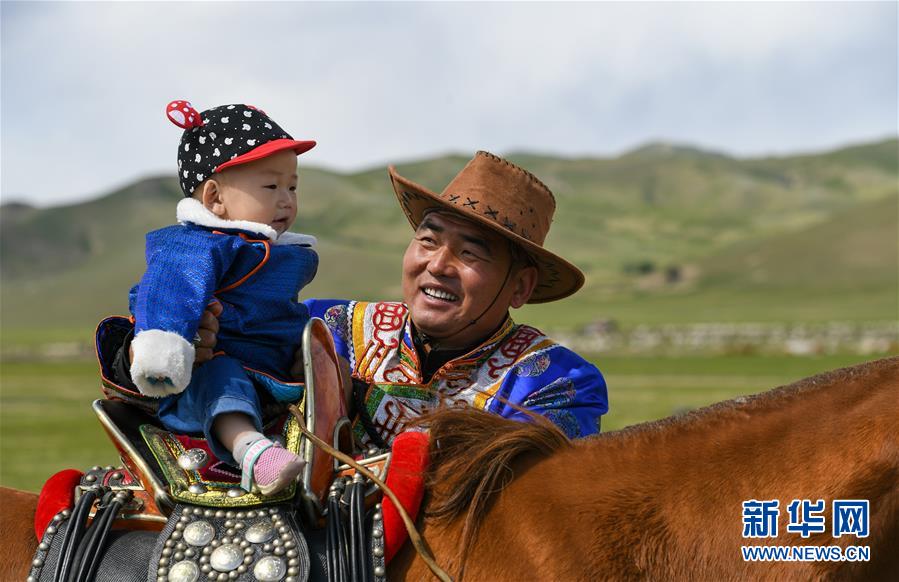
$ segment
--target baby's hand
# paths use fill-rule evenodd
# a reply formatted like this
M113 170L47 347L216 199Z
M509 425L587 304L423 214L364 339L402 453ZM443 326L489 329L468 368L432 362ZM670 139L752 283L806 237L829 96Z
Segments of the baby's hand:
M222 304L217 301L213 301L207 307L201 317L197 334L198 338L195 343L196 352L195 359L195 365L201 364L212 359L217 341L217 334L219 330L219 323L218 318L221 314L223 310Z
M153 392L146 392L142 389L141 392L149 396L156 396L157 393L165 396L178 393L181 391L176 389L171 378L163 376L151 377L153 376L144 378L145 383L153 387Z
M132 380L143 395L158 398L180 393L183 389L179 389L171 378L167 376L148 376L132 372Z
M164 384L169 386L173 386L173 383L171 379L167 377L148 377L147 380L150 384L156 386L162 384Z

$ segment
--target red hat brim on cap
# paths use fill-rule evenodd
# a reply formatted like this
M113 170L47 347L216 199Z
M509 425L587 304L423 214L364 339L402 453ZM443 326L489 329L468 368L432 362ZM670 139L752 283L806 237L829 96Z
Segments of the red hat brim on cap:
M252 150L221 164L215 168L214 172L219 172L227 168L259 160L281 151L286 150L292 150L299 155L311 149L316 145L316 141L311 140L301 141L289 139L276 139L263 144Z

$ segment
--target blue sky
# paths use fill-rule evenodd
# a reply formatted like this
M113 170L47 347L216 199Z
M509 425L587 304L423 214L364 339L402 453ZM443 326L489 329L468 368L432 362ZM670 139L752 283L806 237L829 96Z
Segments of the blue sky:
M744 156L816 151L897 134L897 3L686 3L193 3L18 3L2 2L2 49L0 191L3 201L20 200L43 206L94 197L146 175L173 173L179 130L165 119L164 107L171 99L187 99L200 109L240 101L261 107L295 137L317 139L320 145L302 158L304 163L344 170L362 169L450 152L527 150L569 156L613 156L656 139L684 143Z

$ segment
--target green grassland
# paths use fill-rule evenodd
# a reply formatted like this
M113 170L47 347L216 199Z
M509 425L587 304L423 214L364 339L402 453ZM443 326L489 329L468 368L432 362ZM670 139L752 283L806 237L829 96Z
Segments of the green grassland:
M623 330L641 324L716 322L860 322L897 320L899 301L899 141L892 139L823 153L775 158L739 159L692 148L653 144L612 159L566 159L530 153L510 156L550 186L559 204L546 245L582 268L588 279L583 289L568 300L523 308L512 316L549 332L573 330L600 319L614 319ZM0 222L0 484L35 490L53 471L115 462L115 453L92 414L89 401L100 396L95 363L33 358L56 344L91 344L96 321L107 315L127 312L127 292L143 271L144 233L174 222L174 208L181 195L174 178L147 178L89 202L49 208L3 205ZM400 298L400 260L411 233L383 168L350 174L300 167L300 214L294 229L318 236L321 267L303 296L385 300ZM751 355L727 357L634 357L596 353L592 358L607 376L612 408L604 424L607 431L737 396L761 391L819 372L876 357L848 355L801 357ZM400 173L439 192L468 160L468 156L447 156L400 164Z
M700 356L658 357L599 356L590 359L604 372L609 389L610 411L604 420L603 428L606 432L639 423L681 413L739 396L758 393L829 370L856 364L875 358L850 355L838 355L810 357L741 355L716 357Z
M117 454L91 411L91 400L101 397L96 364L92 362L36 363L6 362L0 368L0 382L3 392L3 405L0 409L0 485L37 491L48 476L64 468L84 469L97 464L103 465L117 463ZM620 357L602 355L591 358L605 374L612 408L602 424L606 432L641 422L656 419L738 396L760 392L824 371L861 362L866 358L858 356L797 357L755 356L658 358L654 357Z

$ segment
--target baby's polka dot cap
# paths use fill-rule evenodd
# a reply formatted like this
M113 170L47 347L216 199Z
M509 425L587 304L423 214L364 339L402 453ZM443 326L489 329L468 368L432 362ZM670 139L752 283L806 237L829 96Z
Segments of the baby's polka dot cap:
M317 142L310 140L296 141L261 110L249 105L241 104L223 105L198 113L188 101L177 100L169 103L166 108L166 115L171 122L184 129L178 151L178 179L185 196L190 197L198 185L214 173L229 167L261 159L277 152L290 149L298 155L314 147Z

